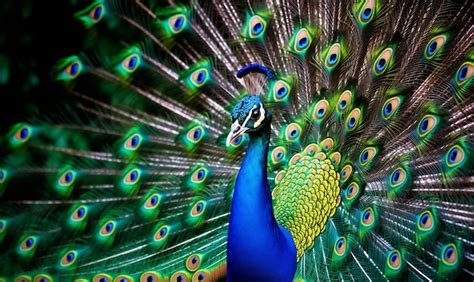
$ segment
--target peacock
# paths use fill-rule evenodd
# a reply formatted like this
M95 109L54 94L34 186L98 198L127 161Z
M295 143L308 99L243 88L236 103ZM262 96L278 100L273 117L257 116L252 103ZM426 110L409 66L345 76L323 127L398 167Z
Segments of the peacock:
M57 112L46 111L28 116L2 134L0 164L0 281L184 282L189 281L443 281L447 280L470 281L474 279L474 229L473 164L474 111L473 88L474 60L474 5L472 1L318 0L272 0L260 1L204 0L175 1L87 0L70 19L86 29L82 51L57 60L50 83L65 89L55 97L64 102Z

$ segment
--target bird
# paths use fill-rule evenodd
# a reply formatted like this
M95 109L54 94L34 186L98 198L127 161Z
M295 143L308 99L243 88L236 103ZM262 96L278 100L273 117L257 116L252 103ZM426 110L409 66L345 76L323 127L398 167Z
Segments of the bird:
M373 281L473 281L473 235L474 217L472 154L474 121L473 78L474 71L473 26L474 5L469 1L319 0L273 1L164 1L88 0L70 19L85 29L84 44L65 58L58 58L50 83L60 85L65 93L56 93L61 109L31 114L2 134L0 165L0 281L121 281Z

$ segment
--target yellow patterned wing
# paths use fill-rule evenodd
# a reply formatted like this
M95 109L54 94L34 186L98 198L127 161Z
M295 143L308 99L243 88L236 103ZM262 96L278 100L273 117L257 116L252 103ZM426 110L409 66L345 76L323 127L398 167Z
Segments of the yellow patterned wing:
M295 242L299 259L312 244L316 237L325 230L328 219L334 214L336 209L341 202L339 182L340 176L331 162L323 152L319 152L313 156L308 155L304 156L300 155L291 159L288 168L280 178L275 188L272 193L274 202L273 204L276 219L278 223L284 226L290 231Z

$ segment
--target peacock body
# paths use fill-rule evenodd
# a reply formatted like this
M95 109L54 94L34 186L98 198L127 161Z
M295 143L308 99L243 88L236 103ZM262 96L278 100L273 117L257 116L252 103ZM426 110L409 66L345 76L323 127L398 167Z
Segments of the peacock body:
M85 51L60 60L54 70L56 79L76 101L57 114L49 113L12 126L1 142L7 150L0 160L0 281L214 281L226 279L230 281L426 280L473 280L473 229L474 217L472 155L474 119L472 85L474 71L473 28L474 5L470 2L350 1L194 1L183 3L153 1L96 0L74 15L88 29Z

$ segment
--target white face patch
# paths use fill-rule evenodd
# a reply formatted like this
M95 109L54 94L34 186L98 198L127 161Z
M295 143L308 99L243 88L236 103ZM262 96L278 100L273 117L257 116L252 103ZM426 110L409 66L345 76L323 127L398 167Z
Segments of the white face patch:
M260 103L260 114L259 119L255 122L254 127L255 128L259 127L263 120L264 120L265 116L265 111L263 107L262 103Z
M243 123L242 127L246 127L247 123L250 119L253 111L257 106L254 106L249 112L246 118Z

